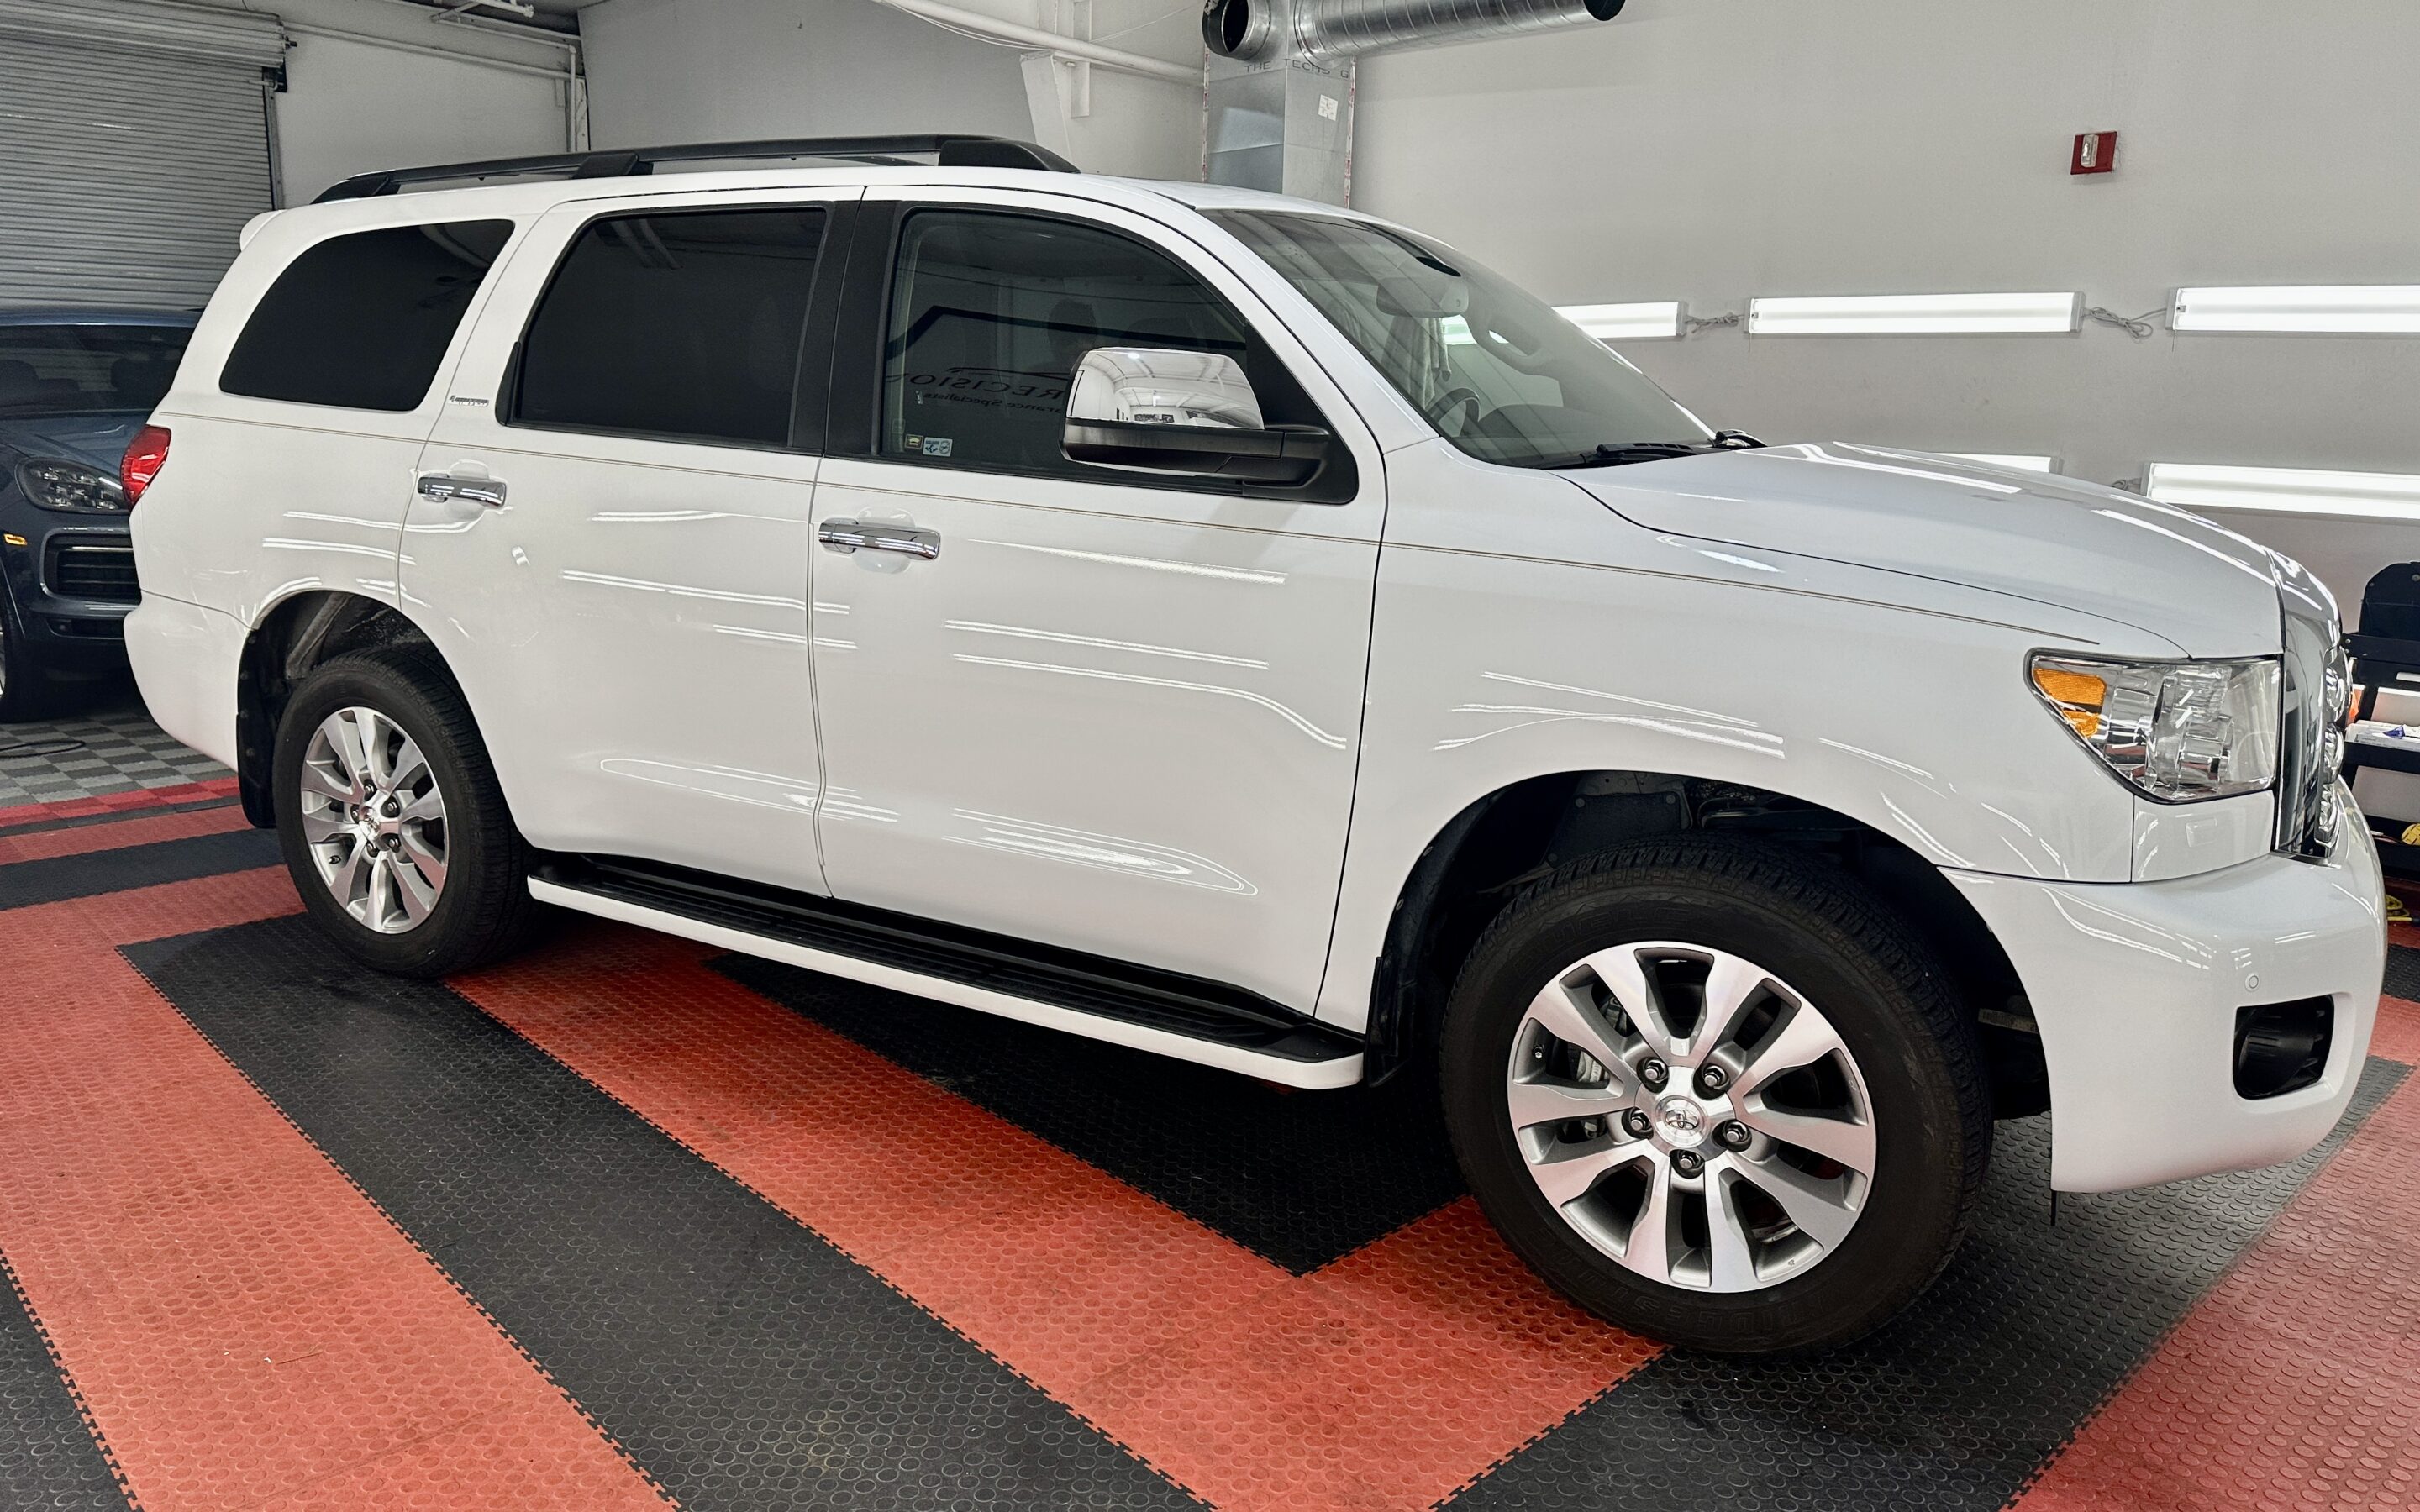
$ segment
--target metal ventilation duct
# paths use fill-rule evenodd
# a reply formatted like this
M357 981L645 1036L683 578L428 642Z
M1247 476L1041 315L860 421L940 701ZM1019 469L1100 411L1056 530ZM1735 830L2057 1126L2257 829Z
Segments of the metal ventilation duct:
M1205 43L1214 54L1247 63L1290 58L1323 63L1385 49L1438 45L1522 35L1611 20L1621 10L1626 0L1207 0L1202 22Z

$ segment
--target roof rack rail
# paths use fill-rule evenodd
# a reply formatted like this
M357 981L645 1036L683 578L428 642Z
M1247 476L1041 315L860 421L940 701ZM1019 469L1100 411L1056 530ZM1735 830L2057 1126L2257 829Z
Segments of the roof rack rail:
M673 145L629 149L611 149L385 170L353 176L318 193L314 203L377 196L396 193L405 185L470 178L548 176L588 178L648 176L659 163L741 159L833 158L895 163L900 154L933 153L941 167L1016 168L1078 173L1074 163L1034 144L997 136L937 133L783 139Z

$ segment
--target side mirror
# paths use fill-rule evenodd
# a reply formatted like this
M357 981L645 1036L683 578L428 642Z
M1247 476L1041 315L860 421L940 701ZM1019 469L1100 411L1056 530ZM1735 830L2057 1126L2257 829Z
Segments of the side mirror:
M1267 427L1249 380L1235 359L1221 353L1139 347L1102 347L1087 353L1078 364L1069 392L1062 450L1073 461L1153 472L1289 485L1305 483L1325 465L1331 438L1314 427Z

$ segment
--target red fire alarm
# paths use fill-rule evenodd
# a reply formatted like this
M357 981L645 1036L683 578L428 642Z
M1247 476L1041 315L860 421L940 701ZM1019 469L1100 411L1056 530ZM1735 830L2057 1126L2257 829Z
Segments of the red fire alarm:
M2103 174L2114 172L2118 135L2115 131L2078 134L2074 139L2071 173L2077 176Z

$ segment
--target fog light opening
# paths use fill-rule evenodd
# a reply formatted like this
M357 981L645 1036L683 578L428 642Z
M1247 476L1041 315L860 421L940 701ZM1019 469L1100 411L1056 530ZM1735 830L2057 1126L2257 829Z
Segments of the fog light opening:
M2234 1061L2234 1084L2239 1095L2249 1100L2275 1097L2315 1085L2324 1072L2332 1041L2334 1009L2332 998L2320 996L2279 1004L2244 1007L2238 1010Z

